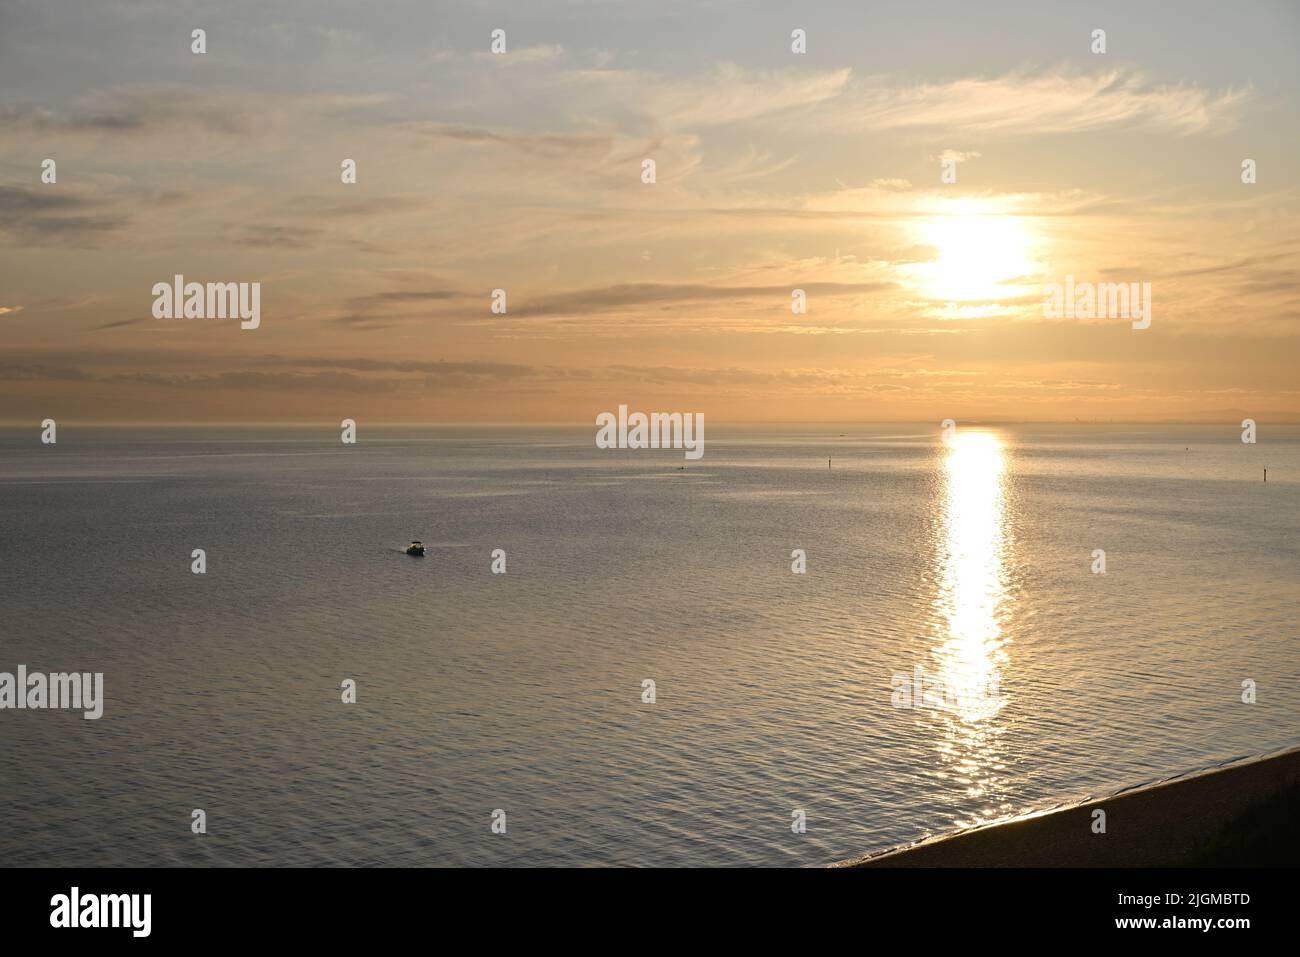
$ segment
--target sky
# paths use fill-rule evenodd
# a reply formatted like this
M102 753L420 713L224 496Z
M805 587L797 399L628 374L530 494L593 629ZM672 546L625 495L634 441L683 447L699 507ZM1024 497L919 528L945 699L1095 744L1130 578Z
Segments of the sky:
M0 421L112 422L591 422L601 410L694 411L721 422L1055 420L1300 422L1300 194L1300 3L750 3L714 0L478 2L87 2L0 0ZM180 273L189 282L260 282L260 326L244 330L237 321L154 318L154 285ZM1046 290L1065 281L1150 283L1151 325L1138 329L1125 317L1046 316ZM206 53L191 52L193 29L206 31ZM341 182L343 160L356 161L356 183ZM505 290L506 313L492 312L492 290ZM1255 160L1256 183L1242 183L1243 160ZM806 53L792 52L793 30L806 31ZM56 182L42 182L43 160L56 160ZM505 31L506 53L491 52L494 29ZM806 294L806 313L791 311L794 289Z

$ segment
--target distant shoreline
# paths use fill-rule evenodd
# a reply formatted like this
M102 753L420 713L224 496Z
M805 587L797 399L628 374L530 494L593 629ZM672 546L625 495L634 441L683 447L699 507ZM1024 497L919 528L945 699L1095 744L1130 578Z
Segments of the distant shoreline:
M1178 867L1234 820L1288 788L1300 785L1300 746L1282 752L1235 762L1229 765L1087 801L1080 804L982 826L841 862L834 867ZM1093 833L1095 809L1105 810L1106 833Z

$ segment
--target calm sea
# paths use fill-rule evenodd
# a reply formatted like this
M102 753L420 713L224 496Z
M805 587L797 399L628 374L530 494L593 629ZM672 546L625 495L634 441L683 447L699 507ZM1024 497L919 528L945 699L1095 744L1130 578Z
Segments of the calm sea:
M342 446L337 429L80 429L61 424L57 446L40 446L38 428L0 431L0 670L103 671L107 703L98 722L67 711L0 711L0 860L6 864L485 865L810 865L826 863L965 825L1104 793L1300 743L1300 430L1262 425L1258 445L1243 444L1236 426L965 426L945 444L931 425L709 430L700 462L671 451L598 451L593 429L366 429L358 445ZM899 708L900 678L920 677L944 706ZM412 537L429 545L423 561L402 553ZM206 550L207 574L191 573L192 549ZM191 834L192 809L206 811L207 834ZM343 680L357 681L357 703L341 702ZM506 550L506 575L489 570L496 548ZM806 574L792 573L795 549L806 553ZM506 812L506 834L490 829L496 809ZM1257 701L1242 703L1244 681L1255 682Z

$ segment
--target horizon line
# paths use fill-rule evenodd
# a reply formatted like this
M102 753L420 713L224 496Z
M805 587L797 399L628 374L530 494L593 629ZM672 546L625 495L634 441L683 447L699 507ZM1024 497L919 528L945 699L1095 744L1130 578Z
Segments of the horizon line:
M179 421L175 420L87 420L68 418L56 420L60 426L84 428L289 428L320 427L337 428L332 419L218 420ZM958 425L1068 425L1091 426L1117 425L1230 425L1235 428L1241 427L1235 416L1197 419L1085 418L1064 419L1060 418L1022 419L987 417L953 418ZM477 421L455 420L359 420L369 428L590 428L596 425L593 420L499 420ZM714 427L799 426L839 427L857 425L923 425L940 424L943 420L912 418L886 418L882 419L790 419L786 420L732 419L714 420ZM1300 414L1288 413L1279 418L1255 415L1247 417L1271 425L1300 426ZM0 419L0 429L39 428L41 423L33 420Z

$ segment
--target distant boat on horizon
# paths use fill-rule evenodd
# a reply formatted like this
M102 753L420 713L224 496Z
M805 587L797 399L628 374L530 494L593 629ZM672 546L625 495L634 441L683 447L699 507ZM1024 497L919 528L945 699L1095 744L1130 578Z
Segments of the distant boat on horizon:
M405 549L407 555L423 557L425 554L425 547L421 541L417 540L413 540Z

